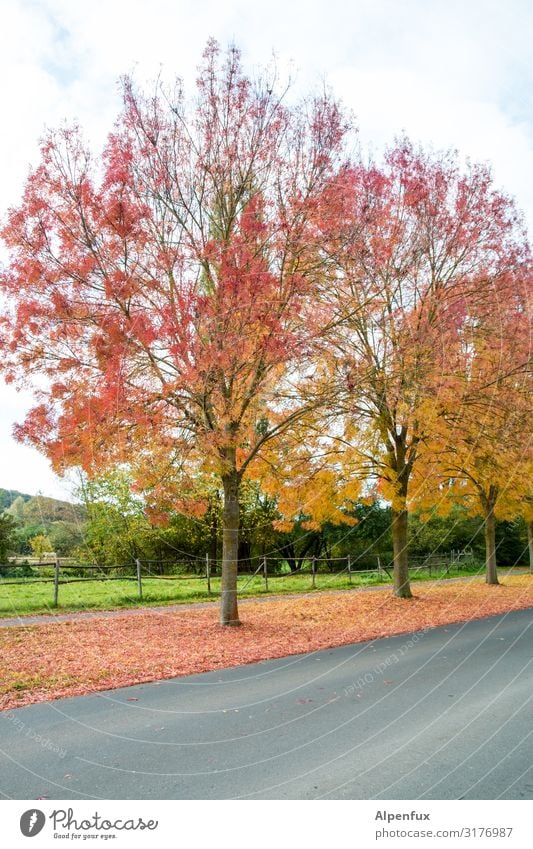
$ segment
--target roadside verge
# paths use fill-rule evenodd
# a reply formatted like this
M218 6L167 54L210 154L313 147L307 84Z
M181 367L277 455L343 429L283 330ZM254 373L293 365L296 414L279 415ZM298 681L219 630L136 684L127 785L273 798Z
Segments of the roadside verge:
M533 575L508 576L499 586L490 586L479 580L431 584L419 583L414 587L415 597L409 600L397 599L380 591L326 593L310 596L293 596L262 601L249 601L241 612L244 624L239 628L223 628L217 622L218 610L212 606L193 609L136 611L135 616L124 613L111 617L81 618L0 629L0 708L7 709L47 700L244 664L420 630L533 606Z

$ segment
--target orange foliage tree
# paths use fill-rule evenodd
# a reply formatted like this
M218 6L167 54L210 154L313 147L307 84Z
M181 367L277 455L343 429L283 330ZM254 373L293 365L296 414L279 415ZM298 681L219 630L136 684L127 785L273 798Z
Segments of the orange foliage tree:
M337 441L344 446L343 464L359 478L377 477L382 497L391 502L394 557L394 594L410 598L407 548L408 504L418 496L412 479L445 410L455 410L462 396L456 380L461 360L461 342L473 316L487 316L512 295L527 263L527 245L521 222L512 202L494 189L487 168L470 166L462 171L454 154L427 154L403 140L387 152L383 167L358 165L342 176L334 190L338 207L335 217L325 217L324 242L338 265L338 273L328 295L338 322L328 337L331 380L338 390L336 412L343 424Z
M486 583L498 584L496 553L496 519L512 519L522 515L529 526L532 516L530 499L533 462L530 431L531 407L528 377L531 363L529 294L531 290L531 273L527 262L513 274L513 284L499 304L480 303L477 313L472 311L458 346L460 356L455 358L456 370L449 377L448 396L442 404L417 472L419 504L430 503L445 513L457 500L473 512L483 516L486 554Z
M264 447L294 426L320 400L306 392L315 342L328 322L326 310L315 297L317 285L323 286L332 259L322 250L317 219L328 212L327 188L341 161L347 127L337 105L325 94L289 108L281 101L273 73L253 81L244 76L236 48L222 55L214 42L209 43L200 71L195 104L189 105L179 83L171 93L159 88L152 97L141 94L128 78L123 81L124 106L102 156L94 163L76 128L50 133L43 145L41 162L29 177L21 205L10 212L2 233L11 255L0 282L13 307L3 323L3 366L9 380L46 376L36 390L40 398L17 433L47 453L57 469L79 463L90 473L116 463L138 461L152 487L154 469L167 468L191 481L199 470L220 480L224 491L221 623L239 624L236 592L240 485Z

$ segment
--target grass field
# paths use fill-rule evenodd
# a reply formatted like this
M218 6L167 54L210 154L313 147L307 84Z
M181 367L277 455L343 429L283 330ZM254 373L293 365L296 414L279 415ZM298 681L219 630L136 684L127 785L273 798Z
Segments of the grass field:
M142 578L143 596L142 602L138 597L136 580L88 581L61 584L59 588L59 606L53 609L53 584L49 582L32 583L21 581L15 584L0 583L0 618L29 614L160 605L215 600L219 598L220 588L220 579L214 577L211 582L212 593L208 594L205 579L183 577L178 579ZM242 597L317 592L375 585L390 582L387 577L376 573L361 575L353 572L351 583L347 574L338 575L320 572L316 576L316 590L312 589L312 577L309 573L284 577L269 576L267 593L263 576L259 575L250 580L250 576L239 576ZM463 568L440 573L433 571L431 575L426 571L412 573L412 580L432 580L470 575L483 575L483 570L479 568L467 569Z

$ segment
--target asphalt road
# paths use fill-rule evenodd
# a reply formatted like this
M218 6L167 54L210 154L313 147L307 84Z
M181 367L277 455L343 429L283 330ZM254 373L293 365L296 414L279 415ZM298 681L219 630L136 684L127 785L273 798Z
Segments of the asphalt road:
M5 798L96 799L266 798L433 799L533 799L533 609L460 624L251 665L30 706L0 714L0 791Z

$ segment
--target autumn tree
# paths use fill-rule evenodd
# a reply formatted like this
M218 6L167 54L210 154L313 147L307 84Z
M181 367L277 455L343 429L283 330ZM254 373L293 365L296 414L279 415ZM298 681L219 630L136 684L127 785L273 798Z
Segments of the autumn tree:
M336 440L329 432L334 395L333 391L329 407L319 406L297 424L284 440L269 446L256 466L256 474L264 491L276 500L278 516L274 524L279 531L292 532L295 521L305 530L318 531L326 522L354 524L347 510L347 505L354 503L361 493L362 483L340 464L341 453ZM317 381L323 380L327 372L317 367Z
M29 177L21 205L10 211L2 233L11 257L2 277L2 289L13 306L3 325L3 366L8 380L47 379L36 387L38 401L17 434L47 453L57 470L79 463L90 475L121 462L139 461L139 468L151 469L153 451L175 470L198 470L218 476L224 493L221 623L239 624L236 591L240 484L265 446L282 435L318 401L302 389L311 382L313 345L327 324L326 307L316 304L316 285L324 286L331 262L322 249L317 219L328 212L326 189L339 167L346 127L338 106L325 94L295 106L285 105L274 72L252 81L244 75L236 48L224 54L210 41L200 70L194 103L186 99L179 81L171 92L160 86L151 96L142 94L129 78L123 81L123 107L102 156L93 159L76 128L50 132L43 144L41 162Z
M486 558L486 583L498 584L496 553L496 519L510 520L522 515L527 520L530 516L529 500L533 462L530 433L531 405L528 376L531 361L528 300L527 296L531 289L530 269L527 262L515 276L513 285L496 309L485 310L485 303L472 312L464 327L455 373L449 373L449 401L443 405L427 444L425 455L419 466L419 497L445 513L453 503L460 503L472 513L483 516Z
M478 165L461 169L455 155L425 153L404 140L387 152L382 166L361 164L344 173L334 190L338 206L335 218L324 217L324 246L334 254L338 267L335 284L326 294L339 321L328 339L332 381L338 388L336 414L338 440L345 445L343 463L355 476L377 478L382 496L391 503L394 556L394 594L410 598L407 548L409 503L417 500L412 475L444 410L455 409L462 396L455 383L464 328L471 325L472 316L487 316L514 291L519 272L527 261L527 246L520 219L511 201L494 189L488 170Z
M462 504L470 513L482 515L485 540L486 583L498 585L496 550L496 519L509 520L517 517L523 490L525 466L523 462L523 443L519 444L516 434L511 431L512 423L499 411L489 420L476 418L473 422L469 415L472 411L462 409L462 418L459 425L452 426L446 438L442 431L437 439L431 440L434 452L429 465L421 464L421 470L430 470L425 482L426 486L430 484L432 491L430 502L437 503L440 514L445 514L453 503Z

